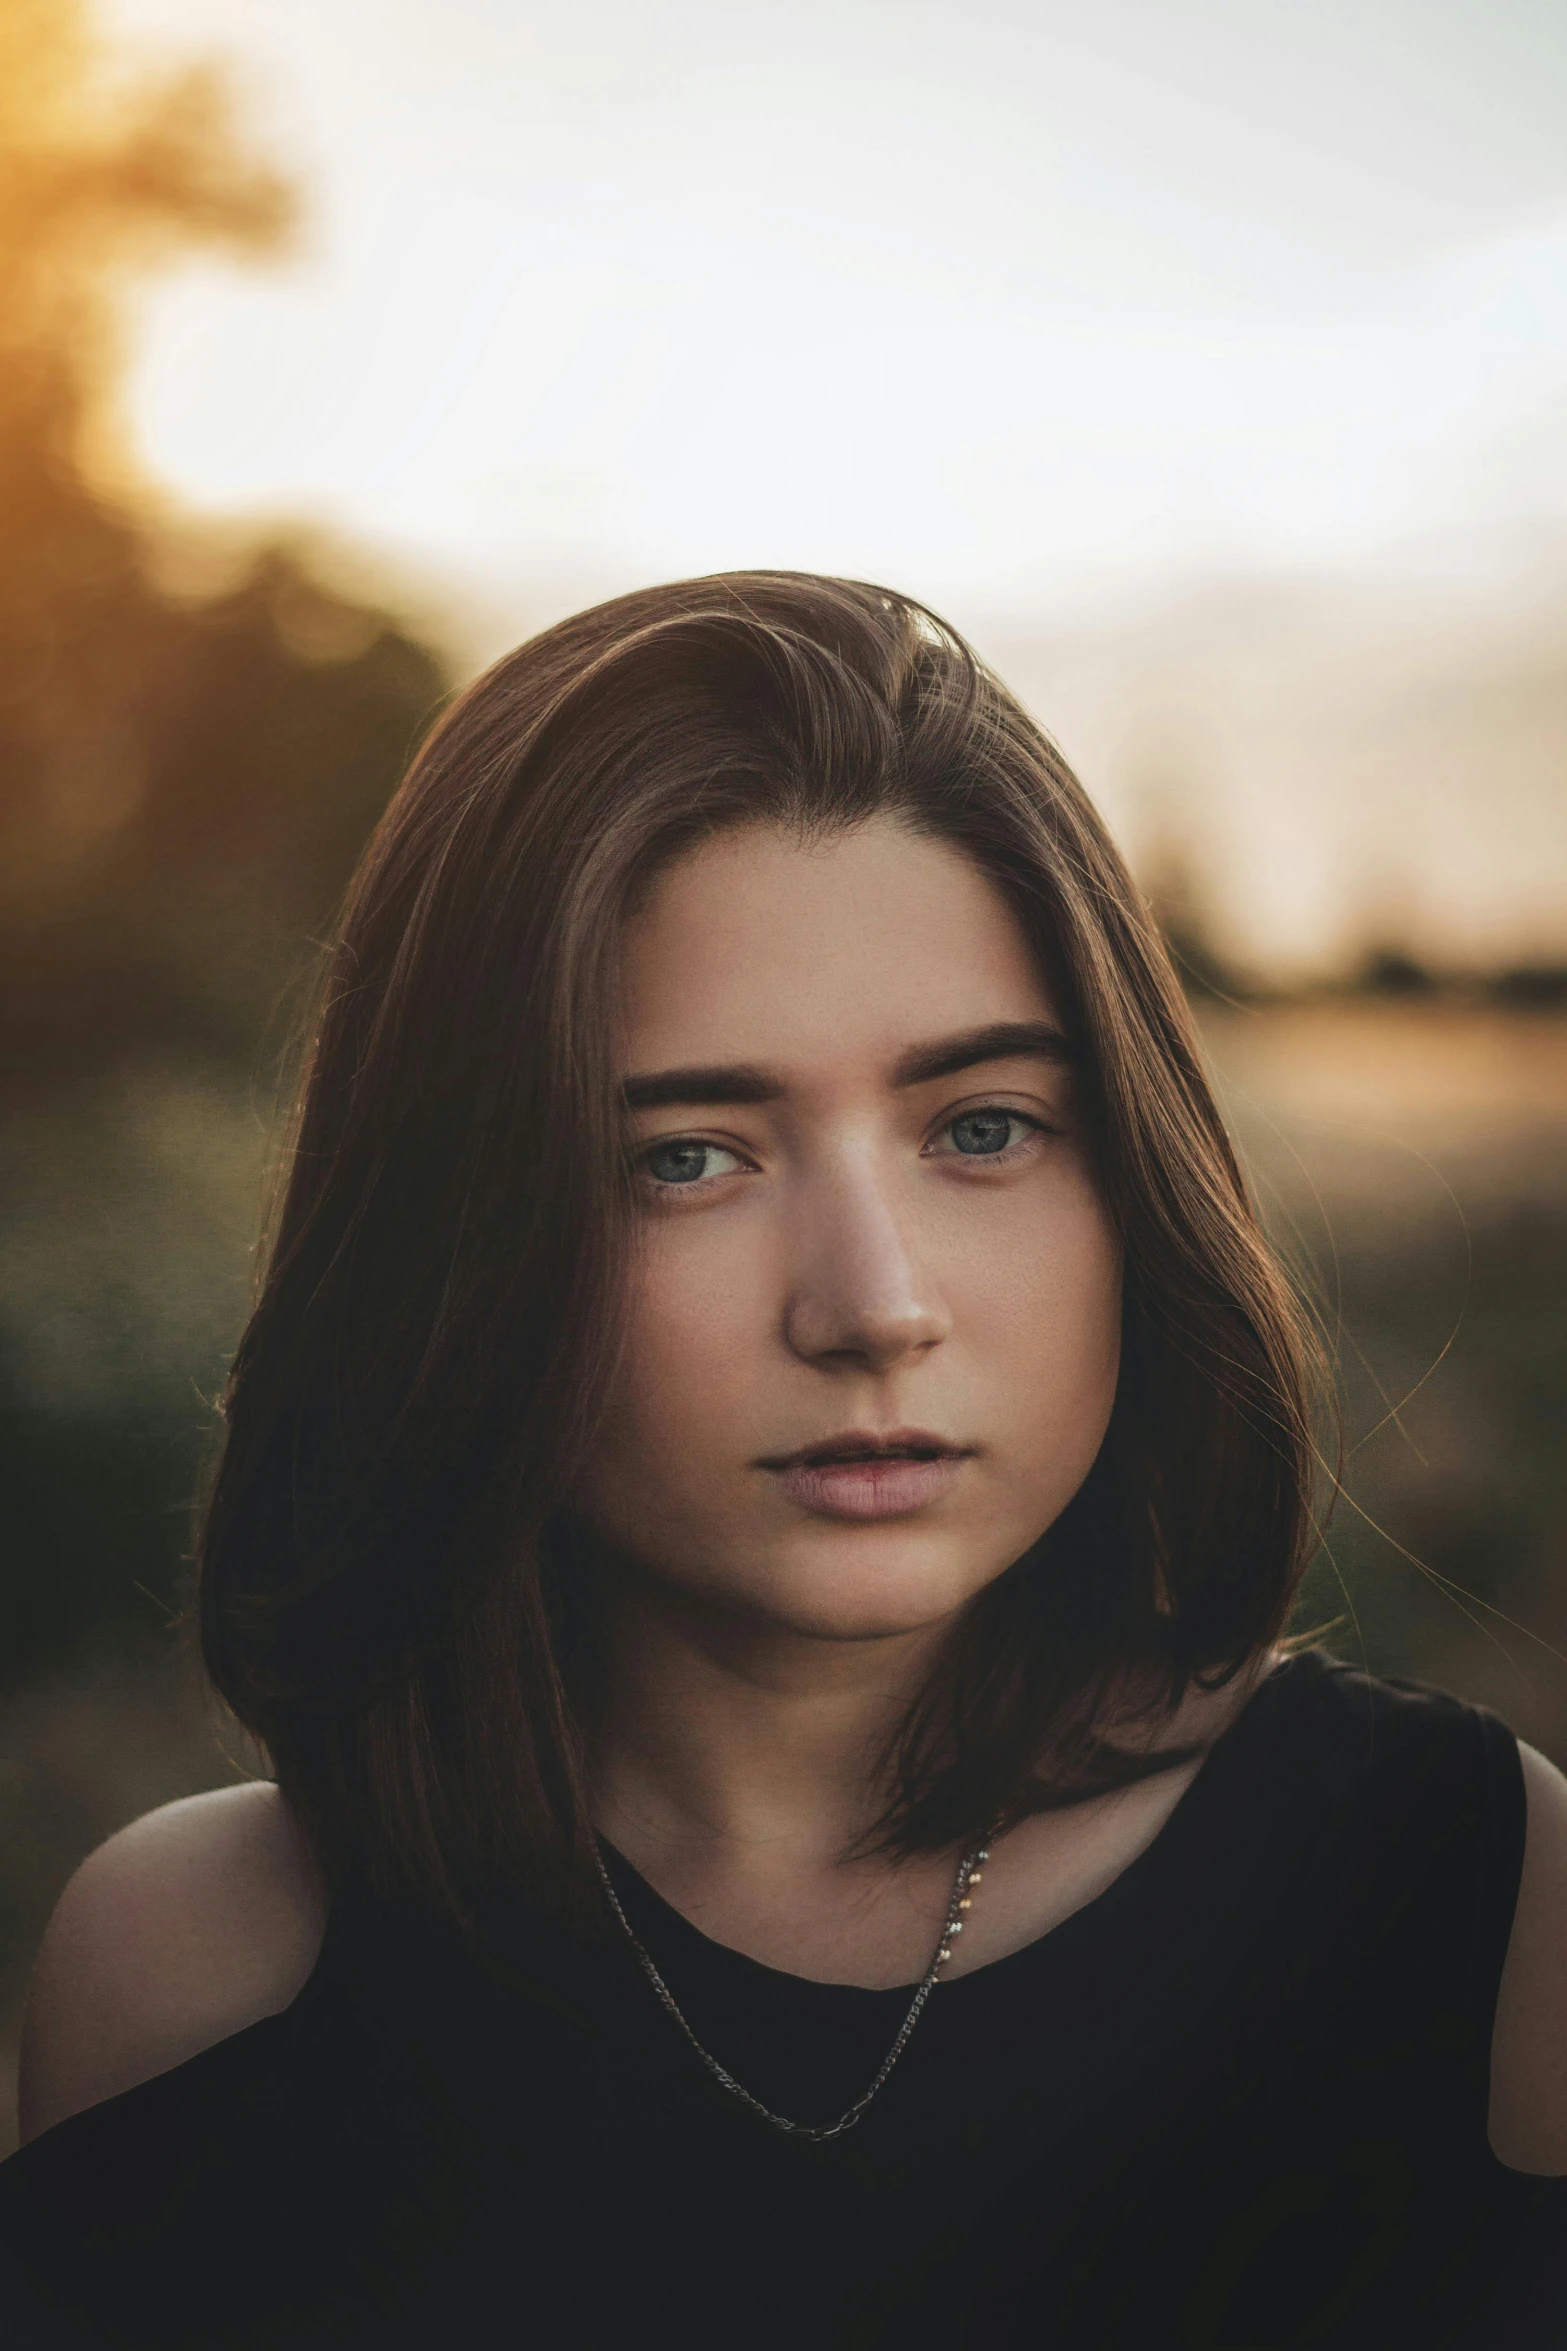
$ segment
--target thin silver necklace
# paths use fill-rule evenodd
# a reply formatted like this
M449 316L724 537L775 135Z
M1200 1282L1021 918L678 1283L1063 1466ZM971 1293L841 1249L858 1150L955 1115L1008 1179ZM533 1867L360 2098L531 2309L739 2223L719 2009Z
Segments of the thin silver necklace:
M713 2078L776 2129L812 2142L830 2141L853 2126L882 2088L909 2039L951 1953L956 1936L963 1931L964 1915L972 1906L971 1888L981 1880L983 1864L989 1859L988 1845L977 1845L966 1852L959 1863L937 1946L885 2059L865 2092L835 2121L820 2125L805 2125L776 2114L746 2089L702 2044L678 2006L653 1959L631 1925L610 1878L597 1838L593 1846L600 1880L611 1907L657 1995Z

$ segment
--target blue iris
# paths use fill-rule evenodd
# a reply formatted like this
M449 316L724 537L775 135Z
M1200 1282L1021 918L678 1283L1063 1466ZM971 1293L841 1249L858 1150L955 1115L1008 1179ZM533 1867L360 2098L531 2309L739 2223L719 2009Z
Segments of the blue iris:
M676 1141L658 1147L649 1153L646 1164L657 1181L672 1184L685 1184L700 1180L706 1170L709 1147L701 1143Z
M962 1115L953 1121L949 1130L957 1150L968 1155L990 1155L1005 1149L1011 1140L1011 1131L1015 1122L1012 1114L998 1109L979 1109Z

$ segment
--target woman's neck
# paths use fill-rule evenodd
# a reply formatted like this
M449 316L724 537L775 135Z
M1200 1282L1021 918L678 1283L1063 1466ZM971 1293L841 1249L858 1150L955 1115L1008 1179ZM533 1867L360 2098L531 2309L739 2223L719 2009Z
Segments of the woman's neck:
M917 1981L930 1956L952 1888L956 1851L895 1859L866 1841L889 1792L883 1773L887 1745L926 1679L948 1626L877 1641L818 1641L704 1607L685 1596L616 1578L606 1593L592 1755L599 1827L658 1891L707 1935L778 1968L824 1981L888 1987ZM950 1976L962 1975L1036 1939L1104 1890L1158 1834L1198 1771L1197 1758L1113 1794L1025 1819L998 1839ZM1233 1717L1254 1684L1255 1672L1216 1693L1193 1692L1158 1745L1205 1748Z
M670 1852L753 1853L813 1869L837 1862L862 1839L886 1801L885 1756L891 1737L926 1678L946 1626L863 1641L822 1639L705 1606L683 1594L616 1581L606 1612L599 1700L594 1709L593 1772L600 1824L613 1841Z

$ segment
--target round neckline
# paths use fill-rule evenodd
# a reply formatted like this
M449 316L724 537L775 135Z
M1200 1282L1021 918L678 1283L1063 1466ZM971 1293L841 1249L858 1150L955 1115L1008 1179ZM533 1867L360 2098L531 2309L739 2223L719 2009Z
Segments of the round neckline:
M1012 1971L1039 1959L1047 1947L1052 1955L1141 1889L1147 1879L1173 1866L1193 1833L1193 1825L1209 1808L1248 1743L1238 1735L1257 1726L1263 1699L1275 1700L1284 1683L1298 1677L1299 1667L1319 1658L1316 1651L1298 1651L1279 1660L1260 1679L1240 1709L1203 1756L1199 1768L1154 1836L1102 1889L1035 1938L941 1985L944 2007L967 1986L995 1980L998 1971ZM783 1996L825 1996L845 2006L878 2003L903 2010L918 1985L919 1977L894 1986L871 1987L806 1976L771 1965L707 1934L660 1894L615 1846L601 1838L608 1866L617 1877L630 1881L636 1901L643 1902L674 1939L700 1951L708 1965L772 1983Z

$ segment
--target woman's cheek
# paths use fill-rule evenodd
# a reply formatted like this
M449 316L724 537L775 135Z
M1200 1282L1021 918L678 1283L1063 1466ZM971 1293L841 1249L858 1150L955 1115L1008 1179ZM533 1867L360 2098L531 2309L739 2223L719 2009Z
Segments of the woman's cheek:
M1007 1216L973 1224L952 1236L950 1255L953 1304L968 1300L976 1327L987 1327L1011 1354L1019 1350L1060 1363L1062 1352L1083 1354L1085 1369L1101 1359L1105 1344L1119 1339L1123 1253L1111 1217L1087 1171L1073 1166L1057 1172L1047 1186L1007 1202Z
M1122 1321L1122 1252L1107 1214L1094 1194L1072 1202L1073 1214L1053 1218L1051 1243L1014 1263L1013 1279L995 1290L995 1351L1022 1417L1032 1423L1027 1439L1072 1490L1093 1462L1108 1423L1119 1377Z
M720 1432L725 1406L752 1387L762 1346L754 1272L743 1251L714 1245L717 1237L677 1231L658 1233L648 1249L632 1297L622 1377L623 1418L632 1423L641 1446L657 1451L663 1475L689 1458L700 1473L702 1456L722 1450ZM701 1212L689 1213L692 1226L702 1221Z

